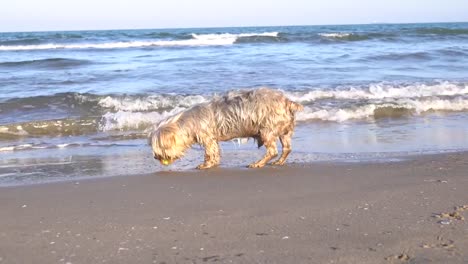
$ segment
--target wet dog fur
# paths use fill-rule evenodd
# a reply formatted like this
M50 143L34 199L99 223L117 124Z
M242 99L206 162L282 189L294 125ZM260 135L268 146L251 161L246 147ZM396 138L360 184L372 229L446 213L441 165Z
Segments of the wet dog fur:
M278 165L283 165L291 150L291 139L295 125L295 113L302 110L303 106L286 98L282 92L267 88L260 88L252 90L231 91L223 96L216 96L209 102L200 104L181 112L162 121L150 135L149 139L155 159L159 160L162 164L167 165L182 157L187 149L194 144L200 144L205 150L204 162L196 168L205 169L220 165L220 152L219 141L225 141L237 138L254 138L260 148L263 144L266 148L266 153L261 159L249 165L250 169L262 167L272 159L278 155L276 143L279 138L282 148L282 155L271 164Z

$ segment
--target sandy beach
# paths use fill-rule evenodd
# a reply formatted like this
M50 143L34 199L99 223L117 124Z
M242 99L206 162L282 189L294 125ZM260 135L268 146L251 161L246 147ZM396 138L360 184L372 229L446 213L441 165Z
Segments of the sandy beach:
M468 207L468 152L416 157L400 162L290 164L284 167L268 167L261 169L231 169L219 168L206 171L167 172L16 187L0 188L0 263L279 263L468 263L468 257Z

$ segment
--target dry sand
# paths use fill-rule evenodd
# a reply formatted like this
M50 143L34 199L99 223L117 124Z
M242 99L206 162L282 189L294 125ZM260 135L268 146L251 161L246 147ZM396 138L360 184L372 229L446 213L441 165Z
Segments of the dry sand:
M270 167L259 169L218 169L190 172L164 172L141 175L17 187L0 187L0 263L284 263L468 263L468 219L468 210L454 208L468 204L468 153L421 156L405 162L356 164L336 163L312 164L290 164L282 168Z

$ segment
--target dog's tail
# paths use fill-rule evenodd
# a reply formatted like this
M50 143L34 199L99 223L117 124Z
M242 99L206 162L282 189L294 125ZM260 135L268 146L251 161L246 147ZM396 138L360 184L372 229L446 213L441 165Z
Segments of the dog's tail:
M292 101L288 101L288 107L291 112L303 111L304 108L303 105Z

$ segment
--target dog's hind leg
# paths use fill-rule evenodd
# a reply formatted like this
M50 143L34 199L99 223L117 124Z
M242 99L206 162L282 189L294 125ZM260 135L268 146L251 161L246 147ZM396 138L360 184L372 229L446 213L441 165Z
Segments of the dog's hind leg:
M292 130L286 134L279 137L280 141L282 145L282 153L279 159L271 163L274 165L282 165L284 164L286 159L290 153L291 151L291 146Z
M197 166L197 169L207 169L219 165L220 161L220 154L219 145L217 141L213 140L209 140L208 142L204 142L202 145L205 149L205 158L204 163L201 164Z
M273 158L277 156L278 154L276 143L277 138L270 133L266 135L261 134L261 139L266 148L267 151L264 157L256 162L249 165L248 167L251 168L258 168L262 167Z

